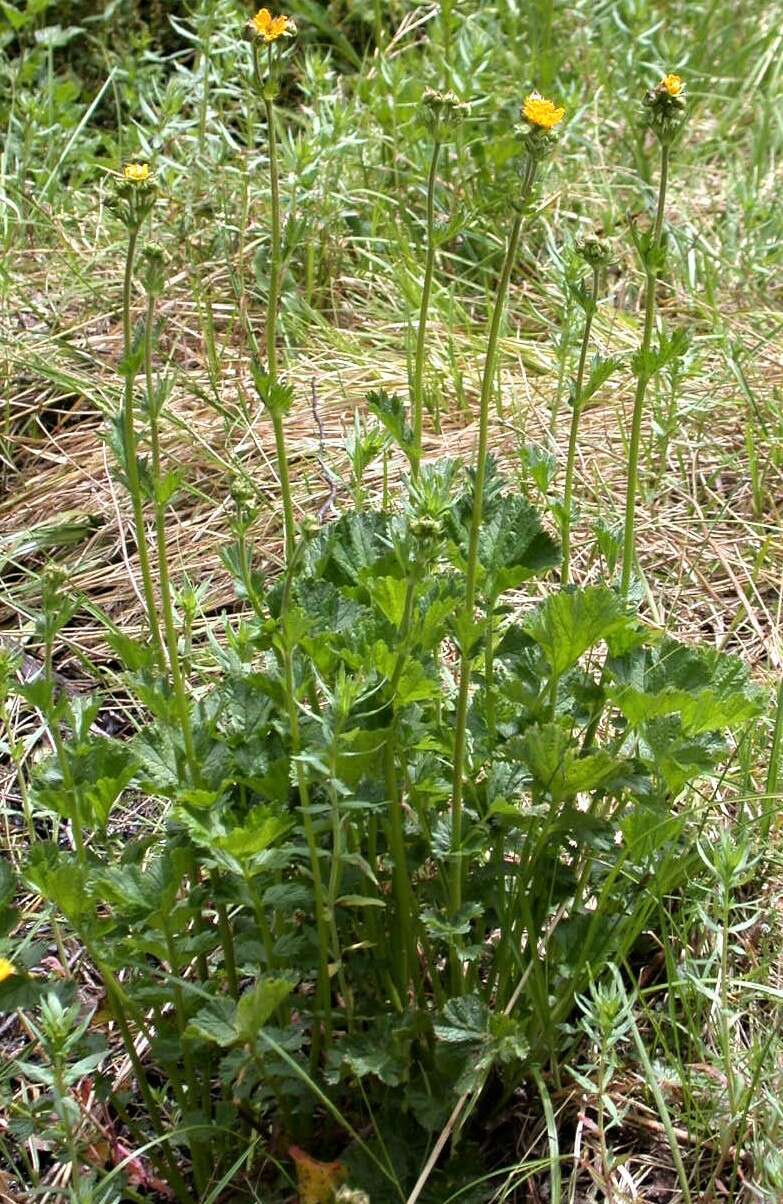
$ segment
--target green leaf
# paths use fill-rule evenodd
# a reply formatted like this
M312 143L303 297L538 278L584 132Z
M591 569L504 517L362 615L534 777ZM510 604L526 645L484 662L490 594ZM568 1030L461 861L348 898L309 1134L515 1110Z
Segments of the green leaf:
M455 915L450 916L443 912L432 909L424 909L422 913L422 920L429 936L436 940L443 940L450 944L457 942L460 937L468 935L471 930L473 920L483 913L483 908L481 904L475 901L465 904ZM443 833L444 837L448 838L449 833Z
M413 432L406 415L406 408L402 399L396 394L389 394L384 388L368 394L366 400L368 409L382 424L405 455L410 458L413 448Z
M377 577L371 577L367 583L369 594L375 604L395 628L401 628L405 609L405 604L408 586L406 580L389 576Z
M435 1036L438 1040L452 1044L483 1044L489 1041L490 1012L485 1002L476 994L470 994L449 1000L444 1007L442 1014L442 1020L434 1025Z
M479 537L479 562L486 578L485 593L493 600L505 591L517 587L534 576L556 565L559 561L560 554L558 545L542 528L540 518L535 508L519 495L505 495L492 514L482 525Z
M689 335L685 329L680 328L675 330L670 338L663 332L661 333L658 346L650 349L646 354L640 351L632 359L632 368L635 375L649 379L671 362L685 355L689 345Z
M128 670L135 673L152 672L155 662L155 654L152 645L132 638L119 631L108 631L105 636L106 641Z
M503 1064L507 1064L526 1059L530 1051L530 1046L524 1031L523 1024L516 1018L500 1013L491 1015L489 1024L494 1058Z
M214 846L241 861L257 854L273 845L293 827L293 819L276 815L269 808L258 806L247 814L245 825L232 828L225 836L217 836L214 841Z
M524 483L529 476L542 496L546 496L554 480L557 469L557 460L550 452L539 446L532 444L522 446L518 453Z
M85 870L74 855L64 853L52 842L43 842L32 847L29 861L24 871L25 878L42 896L55 905L71 922L76 923L83 917L94 913L94 902L88 892L88 882Z
M0 0L0 7L14 30L18 31L24 28L30 19L29 13L21 12L5 0Z
M554 803L575 797L579 793L592 791L616 774L622 763L602 749L585 756L580 755L580 748L570 730L554 722L528 729L519 742L523 757L537 783L550 794Z
M417 701L424 701L438 697L440 693L440 685L436 676L425 668L420 662L413 660L407 660L399 679L395 699L397 706L405 706Z
M384 513L367 512L348 514L329 524L312 540L305 550L303 568L305 576L309 579L325 579L337 586L356 585L367 581L367 569L374 577L389 574L396 568L389 534L390 516Z
M74 38L85 32L83 28L78 26L69 26L64 28L56 24L35 30L34 36L36 43L46 48L54 50L65 46Z
M583 654L602 640L633 627L635 620L616 593L604 586L599 585L580 590L564 591L550 596L524 623L524 628L543 650L556 677L561 677L564 672L574 666Z
M219 801L223 794L222 790L211 790L203 788L186 786L176 791L176 801L181 806L197 810L209 810Z
M133 750L143 772L140 776L154 790L164 793L173 791L179 785L179 774L177 760L177 751L170 734L153 729L147 734L138 735L132 743Z
M339 1066L345 1067L357 1080L371 1075L389 1086L397 1086L404 1081L407 1067L404 1058L390 1048L391 1034L378 1034L381 1039L353 1038L341 1042L339 1051L335 1051L334 1062Z
M610 686L607 692L632 726L639 727L650 720L677 714L681 718L683 734L690 736L736 728L762 712L764 705L764 692L749 681L747 668L739 658L728 656L709 648L693 649L667 638L657 647L647 650L641 683L637 683L638 673L633 672L634 658L629 658L632 680Z
M278 1007L287 997L297 984L294 979L278 977L266 977L260 979L252 988L244 993L237 1002L234 1023L237 1039L244 1041L252 1040Z
M186 1035L197 1036L226 1048L237 1041L237 1034L234 1024L236 1005L233 1000L217 998L201 1009L190 1019L186 1031Z
M255 357L251 357L250 365L255 387L259 397L272 417L285 417L291 409L294 394L293 385L273 379L270 375L264 372Z
M581 395L579 399L580 409L584 407L588 400L593 397L614 372L621 367L622 361L621 357L613 356L604 358L596 354L592 361L588 378L583 383ZM574 400L572 396L572 405Z
M726 745L723 739L712 733L703 733L697 736L685 736L679 716L669 716L648 721L644 729L644 740L650 751L655 770L664 780L672 795L677 795L688 782L712 774L726 754Z

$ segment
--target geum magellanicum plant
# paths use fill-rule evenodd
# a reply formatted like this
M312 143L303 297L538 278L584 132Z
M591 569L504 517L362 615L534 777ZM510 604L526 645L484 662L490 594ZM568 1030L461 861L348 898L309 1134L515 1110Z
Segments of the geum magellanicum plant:
M570 1046L574 1000L611 963L627 962L664 897L701 866L692 834L732 733L757 713L761 702L739 661L678 643L647 625L629 605L627 582L530 589L561 564L561 550L528 500L510 487L489 452L489 414L501 325L524 224L535 220L535 184L556 147L564 110L535 92L524 99L519 130L519 177L509 200L510 229L489 318L474 465L421 461L421 373L414 373L412 428L401 399L376 393L370 404L398 441L412 471L390 507L347 507L333 523L296 522L288 469L285 421L295 393L280 367L279 300L284 282L274 103L291 21L262 9L251 22L252 85L264 102L269 167L270 273L262 339L251 302L245 323L253 381L271 419L281 491L285 561L278 576L265 576L253 538L259 500L246 480L232 482L233 534L224 558L243 606L208 641L208 686L188 681L165 541L165 515L179 481L165 466L158 428L171 382L155 374L156 305L167 274L159 247L145 248L140 278L147 300L140 338L133 338L131 311L139 236L154 217L157 181L144 163L125 166L117 201L128 237L124 291L123 401L112 444L131 500L150 630L140 638L108 631L143 724L130 742L95 733L98 701L57 692L52 671L53 644L77 608L60 578L46 577L37 624L46 671L17 690L46 719L56 754L35 772L29 795L34 813L50 817L52 839L33 845L23 876L78 940L103 983L109 1013L130 1059L140 1102L133 1106L107 1075L100 1087L181 1204L242 1176L275 1180L279 1152L295 1144L298 1173L316 1175L312 1158L342 1165L343 1198L404 1199L426 1150L461 1095L501 1102ZM593 287L583 295L588 324L574 394L573 440L588 387L584 368L604 249L589 248ZM130 793L162 817L143 838L129 840L115 818ZM36 986L8 951L5 976L34 1003ZM428 290L437 267L430 230L419 331L424 352ZM661 216L644 252L653 294L661 243ZM648 306L637 400L653 370ZM653 126L666 149L669 114L655 89ZM73 849L61 840L63 823L73 832Z

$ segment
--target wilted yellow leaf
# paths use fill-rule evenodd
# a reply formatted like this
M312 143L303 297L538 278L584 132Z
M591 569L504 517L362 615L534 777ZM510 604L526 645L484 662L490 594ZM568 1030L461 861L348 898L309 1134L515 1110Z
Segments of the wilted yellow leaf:
M331 1204L336 1189L345 1179L345 1169L339 1161L326 1162L318 1161L297 1146L292 1146L288 1151L296 1166L299 1204Z

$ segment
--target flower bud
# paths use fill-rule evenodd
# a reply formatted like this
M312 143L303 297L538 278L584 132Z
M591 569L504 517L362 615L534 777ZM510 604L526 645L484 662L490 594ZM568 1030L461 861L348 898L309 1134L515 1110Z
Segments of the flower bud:
M600 268L605 267L612 261L612 254L610 244L596 235L592 234L576 241L576 252L591 268Z
M335 1204L370 1204L370 1197L363 1191L344 1186L339 1189L335 1196Z
M426 543L438 538L442 530L442 524L438 519L427 515L422 515L410 521L410 530L412 535L421 542Z
M143 251L143 261L142 280L145 290L150 297L159 297L164 290L166 278L164 253L161 247L156 244L149 244Z
M441 92L431 88L426 88L422 97L422 103L424 107L427 121L433 128L457 126L468 111L470 106L466 102L461 102L453 91Z
M253 508L256 500L256 491L250 479L237 473L230 481L230 495L238 518L245 519L252 517Z
M307 515L301 521L299 525L299 530L300 538L305 541L309 541L317 535L320 529L317 518L311 515Z

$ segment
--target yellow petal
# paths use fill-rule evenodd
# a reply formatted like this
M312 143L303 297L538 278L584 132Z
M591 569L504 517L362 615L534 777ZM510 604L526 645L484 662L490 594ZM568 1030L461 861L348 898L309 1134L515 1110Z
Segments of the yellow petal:
M565 109L561 107L556 107L551 100L545 98L534 92L525 99L522 110L523 117L532 124L544 129L550 129L559 124L565 115Z
M682 79L678 74L668 73L661 81L659 87L663 88L670 96L676 96L680 95L684 88L684 84Z
M262 8L252 19L252 23L255 27L258 33L262 34L266 34L272 22L272 18L270 10L266 8Z
M17 970L12 962L4 957L0 957L0 983L17 974Z

